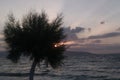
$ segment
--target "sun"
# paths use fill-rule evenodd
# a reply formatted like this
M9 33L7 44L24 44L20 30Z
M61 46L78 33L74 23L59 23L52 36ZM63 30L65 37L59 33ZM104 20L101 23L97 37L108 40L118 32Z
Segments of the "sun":
M57 47L61 47L59 46L66 45L62 42L58 43L55 43L54 45L55 49Z

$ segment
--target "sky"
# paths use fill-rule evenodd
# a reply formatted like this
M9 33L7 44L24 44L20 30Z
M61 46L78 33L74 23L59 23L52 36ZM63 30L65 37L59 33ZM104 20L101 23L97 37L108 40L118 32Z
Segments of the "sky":
M41 12L41 10L45 10L49 17L49 19L50 21L54 19L59 13L62 13L64 17L63 22L64 22L63 27L65 28L65 32L68 36L66 40L69 42L69 46L68 50L77 51L84 51L96 53L100 54L103 53L120 53L120 0L0 0L0 34L1 32L0 39L0 50L3 50L4 48L3 36L2 32L4 27L4 24L7 19L8 14L13 13L16 18L21 19L22 19L24 14L25 16L30 10L34 10L38 12Z

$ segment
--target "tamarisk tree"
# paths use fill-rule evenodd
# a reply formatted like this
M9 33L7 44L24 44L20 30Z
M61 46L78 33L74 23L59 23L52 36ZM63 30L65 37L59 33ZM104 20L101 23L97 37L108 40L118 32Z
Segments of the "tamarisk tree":
M22 22L17 21L13 15L10 15L8 18L8 22L7 20L4 29L5 42L7 43L7 49L9 53L7 57L9 59L13 62L16 63L18 62L21 56L25 56L29 58L29 60L33 61L31 67L29 76L29 80L33 80L34 79L34 75L35 69L38 63L39 64L43 61L48 63L45 65L49 65L48 64L53 68L57 68L63 64L64 55L63 54L65 50L65 46L64 44L60 44L65 37L64 33L63 32L63 28L61 27L63 23L62 21L63 17L60 15L57 16L54 20L50 21L49 20L47 14L44 12L40 13L40 14L36 12L30 12L20 21Z

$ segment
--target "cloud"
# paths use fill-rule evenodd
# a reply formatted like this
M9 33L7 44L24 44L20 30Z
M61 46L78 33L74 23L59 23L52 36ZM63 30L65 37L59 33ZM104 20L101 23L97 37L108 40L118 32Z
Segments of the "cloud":
M76 27L76 28L71 30L72 33L77 33L81 32L85 30L85 28L80 27Z
M67 38L68 42L70 40L75 41L75 43L70 45L69 49L67 50L72 51L83 51L90 52L98 54L109 53L119 53L120 51L120 44L116 44L115 42L115 44L109 43L103 43L104 41L104 39L109 38L120 36L120 32L116 31L117 32L112 32L101 35L91 36L87 38L79 38L75 35L78 33L83 32L86 30L88 30L87 28L83 28L81 27L73 29L70 29L70 27L66 27L68 28L65 28L65 32L66 30L65 34L66 32L68 36Z
M92 43L101 43L103 41L99 40L96 40L92 41Z
M110 32L112 33L108 33L101 35L91 36L87 38L89 39L95 39L108 38L113 37L120 36L120 32Z
M116 29L116 31L120 31L120 27Z
M64 30L64 32L67 36L67 38L65 39L70 40L74 40L72 41L77 40L78 40L78 38L76 34L82 32L84 32L85 28L79 27L74 28L76 29L72 29L69 27L65 27Z

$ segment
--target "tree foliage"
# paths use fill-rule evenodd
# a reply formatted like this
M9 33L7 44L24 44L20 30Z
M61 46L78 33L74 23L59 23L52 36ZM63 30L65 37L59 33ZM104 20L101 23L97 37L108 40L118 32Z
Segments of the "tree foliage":
M25 16L21 22L15 20L14 16L10 15L8 21L6 23L4 30L5 40L8 45L8 47L9 55L6 57L16 63L20 58L20 56L27 56L30 60L34 60L38 65L43 60L49 63L53 68L58 68L56 67L61 66L62 62L64 58L63 52L65 51L65 45L63 44L56 47L55 48L55 44L60 43L65 37L64 33L63 32L63 28L61 26L63 22L62 21L63 17L60 15L55 18L51 23L48 19L47 13L43 12L40 14L36 12L31 12Z

